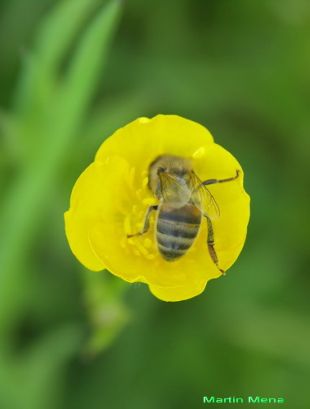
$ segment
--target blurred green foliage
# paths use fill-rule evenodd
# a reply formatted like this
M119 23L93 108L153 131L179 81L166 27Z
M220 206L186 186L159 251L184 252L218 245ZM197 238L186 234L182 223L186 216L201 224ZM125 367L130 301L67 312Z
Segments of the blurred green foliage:
M310 369L309 340L310 336L309 319L308 178L310 118L309 111L310 79L310 3L306 0L177 0L150 2L135 0L125 2L92 0L4 0L0 6L1 95L0 130L0 409L97 409L106 408L163 409L201 408L204 394L224 396L285 396L289 407L307 409L310 405L307 387ZM160 302L141 284L128 285L106 273L85 272L71 254L64 236L63 217L74 181L92 159L98 146L114 129L139 116L151 116L157 113L176 113L205 124L218 142L231 151L244 166L246 187L252 198L252 214L246 246L240 258L225 278L209 283L204 294L189 301L174 304Z

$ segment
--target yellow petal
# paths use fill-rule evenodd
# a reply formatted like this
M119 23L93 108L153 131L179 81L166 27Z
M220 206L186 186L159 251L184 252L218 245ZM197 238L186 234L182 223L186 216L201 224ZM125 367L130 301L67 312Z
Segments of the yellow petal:
M98 271L105 268L103 263L96 255L91 245L89 238L89 228L92 222L97 219L98 214L91 205L97 198L100 191L100 178L96 177L97 172L95 164L93 162L80 176L75 185L71 195L70 208L65 214L65 230L68 242L73 253L80 262L89 269L94 271Z
M119 129L109 138L102 144L97 153L96 160L104 162L109 156L120 155L129 162L144 169L147 169L151 161L160 155L170 153L176 155L189 157L197 151L197 147L213 142L213 138L208 130L200 124L176 115L158 115L151 119L145 118L140 118Z
M182 286L166 287L151 285L149 285L149 288L153 295L154 295L161 300L164 301L174 302L181 301L192 298L202 293L206 286L206 281L205 280L193 283L189 286Z

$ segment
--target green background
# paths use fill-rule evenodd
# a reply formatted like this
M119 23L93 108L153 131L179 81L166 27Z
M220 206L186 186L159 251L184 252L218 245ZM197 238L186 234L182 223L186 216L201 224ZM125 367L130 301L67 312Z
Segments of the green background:
M194 409L203 407L203 395L234 396L281 396L287 400L287 408L310 408L309 381L310 364L309 341L309 193L310 3L306 0L131 0L126 2L91 0L4 0L0 6L1 100L0 128L0 409ZM100 143L116 129L139 116L152 116L158 113L175 113L207 125L217 141L237 157L245 172L245 186L251 197L251 218L246 245L240 257L225 278L210 282L202 295L185 302L165 303L154 298L143 284L129 285L105 272L97 274L84 270L71 254L64 235L63 217L74 181L92 159Z

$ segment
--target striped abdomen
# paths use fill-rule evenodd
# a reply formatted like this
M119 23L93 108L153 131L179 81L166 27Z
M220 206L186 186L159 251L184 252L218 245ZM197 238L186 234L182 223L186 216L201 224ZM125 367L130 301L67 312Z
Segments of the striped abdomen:
M180 208L172 208L168 205L162 204L160 207L157 222L157 226L156 237L159 250L164 259L169 261L173 261L184 255L191 246L196 236L197 236L201 221L201 213L195 206L188 204Z

